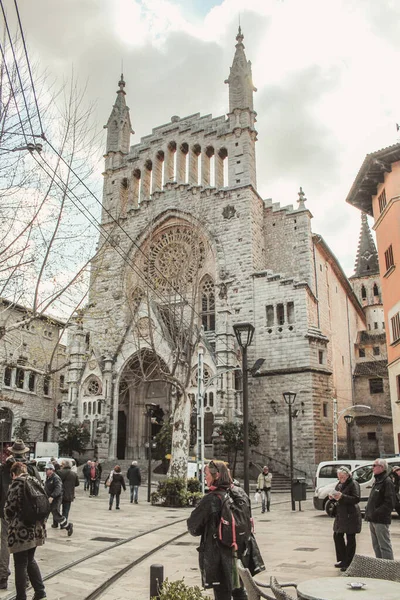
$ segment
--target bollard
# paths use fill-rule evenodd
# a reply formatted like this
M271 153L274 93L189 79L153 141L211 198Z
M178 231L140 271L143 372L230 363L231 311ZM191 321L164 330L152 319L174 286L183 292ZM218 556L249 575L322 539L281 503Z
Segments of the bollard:
M164 580L164 570L163 565L158 564L154 564L150 566L150 598L159 598L159 592Z

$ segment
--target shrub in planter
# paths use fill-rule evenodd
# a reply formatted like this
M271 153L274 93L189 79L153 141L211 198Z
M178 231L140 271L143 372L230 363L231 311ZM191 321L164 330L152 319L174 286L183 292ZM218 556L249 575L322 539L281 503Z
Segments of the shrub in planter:
M185 584L183 579L175 581L170 581L166 579L163 584L160 591L158 598L160 600L206 600L205 596L202 594L201 589L197 586L192 587ZM157 600L154 596L151 600Z
M184 479L174 478L170 478L163 481L158 482L158 487L157 492L153 492L152 497L152 503L155 504L160 501L165 506L180 507L191 506L195 506L202 496L201 492L192 490L199 486L193 482L198 480L188 480L191 482L189 488L189 483Z
M189 478L187 481L187 488L188 492L193 493L200 492L201 488L201 486L200 482L197 478L193 477L195 478Z

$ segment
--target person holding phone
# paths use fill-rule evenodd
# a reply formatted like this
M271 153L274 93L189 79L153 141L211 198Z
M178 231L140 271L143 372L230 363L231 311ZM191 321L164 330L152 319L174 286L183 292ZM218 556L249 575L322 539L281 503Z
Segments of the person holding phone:
M361 512L359 507L360 495L360 487L358 483L353 480L351 473L346 467L341 467L337 470L338 482L335 489L329 497L337 502L336 513L333 528L333 536L335 547L337 560L335 567L345 571L351 563L356 551L356 534L360 533L362 523Z

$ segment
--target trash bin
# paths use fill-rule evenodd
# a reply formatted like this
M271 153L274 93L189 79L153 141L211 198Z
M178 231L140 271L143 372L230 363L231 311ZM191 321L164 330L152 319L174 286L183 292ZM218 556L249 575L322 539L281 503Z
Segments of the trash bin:
M301 501L306 500L306 482L305 478L296 478L298 479L293 479L292 485L293 499L295 501Z

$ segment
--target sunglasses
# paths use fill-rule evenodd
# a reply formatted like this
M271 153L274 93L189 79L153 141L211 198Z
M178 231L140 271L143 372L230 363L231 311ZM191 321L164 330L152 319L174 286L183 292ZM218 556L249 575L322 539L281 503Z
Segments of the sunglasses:
M219 469L217 465L213 462L215 461L210 461L208 464L208 468L210 468L210 466L213 470L214 468L219 474Z

